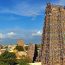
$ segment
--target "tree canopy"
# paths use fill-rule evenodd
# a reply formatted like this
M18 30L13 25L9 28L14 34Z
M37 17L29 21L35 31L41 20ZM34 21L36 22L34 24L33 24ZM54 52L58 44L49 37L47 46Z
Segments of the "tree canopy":
M16 48L15 49L19 51L24 51L24 48L21 46L16 46Z
M5 51L1 56L0 54L0 59L11 59L16 58L16 57L15 53L10 53L12 52Z
M26 59L20 59L18 63L20 64L18 65L29 65L28 60Z
M16 64L16 60L14 59L16 59L16 55L13 53L11 53L7 51L4 52L4 53L0 55L0 60L1 64L0 65L4 65L2 64L7 65L15 65Z

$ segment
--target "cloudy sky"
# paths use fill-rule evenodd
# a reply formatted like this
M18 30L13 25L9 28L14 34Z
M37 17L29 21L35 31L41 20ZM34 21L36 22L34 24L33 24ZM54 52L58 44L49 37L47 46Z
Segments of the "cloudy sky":
M40 43L42 31L42 29L44 25L44 16L46 4L46 1L49 1L47 0L0 0L0 40L1 44L3 41L1 40L5 39L3 40L8 39L25 39L23 40L27 42L27 43L31 42L36 43ZM61 5L64 5L65 4L65 0L50 0L51 2L51 3L59 5L57 4ZM6 41L5 43L7 43Z

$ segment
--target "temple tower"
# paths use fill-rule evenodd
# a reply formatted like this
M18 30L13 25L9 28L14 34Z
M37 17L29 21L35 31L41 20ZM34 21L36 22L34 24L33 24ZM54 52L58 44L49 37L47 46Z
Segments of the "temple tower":
M45 20L44 25L45 23L43 30L42 43L42 65L65 65L64 62L64 46L63 48L65 41L65 7L56 5L47 4L46 10L45 14L46 12Z

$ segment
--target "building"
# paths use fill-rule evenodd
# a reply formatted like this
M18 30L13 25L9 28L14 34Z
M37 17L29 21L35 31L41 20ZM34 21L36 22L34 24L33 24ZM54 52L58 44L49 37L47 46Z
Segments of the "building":
M35 44L29 44L29 47L27 53L27 57L32 61L33 61L35 50Z
M15 54L16 50L15 47L16 49L16 45L8 45L8 49L7 47L8 52L14 52Z
M20 46L24 47L24 41L22 40L18 40L17 42L18 46Z
M7 49L1 49L0 51L0 55L4 53L6 50Z
M56 5L47 4L46 11L45 21L44 24L45 24L43 30L42 43L42 65L65 65L64 58L64 51L65 37L65 7Z

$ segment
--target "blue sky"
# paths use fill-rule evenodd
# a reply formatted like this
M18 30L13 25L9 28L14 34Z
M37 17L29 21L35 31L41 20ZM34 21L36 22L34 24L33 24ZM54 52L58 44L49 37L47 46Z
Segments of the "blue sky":
M2 41L2 39L25 39L23 40L29 42L27 43L31 42L36 43L40 43L41 41L40 42L41 38L42 31L44 24L45 10L46 4L46 0L0 0L0 41ZM54 4L64 5L65 3L65 1L63 0L50 0L50 2L52 2Z

